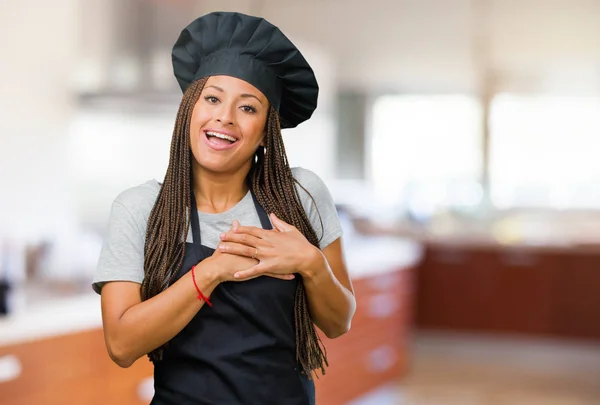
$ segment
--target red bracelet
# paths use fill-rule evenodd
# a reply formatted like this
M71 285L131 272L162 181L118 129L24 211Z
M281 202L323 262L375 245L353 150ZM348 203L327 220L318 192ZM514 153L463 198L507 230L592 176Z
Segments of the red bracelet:
M191 270L192 274L192 279L195 287L198 293L198 294L197 298L200 300L204 300L209 307L212 307L212 303L210 301L208 297L207 297L202 293L197 285L195 278L194 269L195 271L195 266L192 266Z

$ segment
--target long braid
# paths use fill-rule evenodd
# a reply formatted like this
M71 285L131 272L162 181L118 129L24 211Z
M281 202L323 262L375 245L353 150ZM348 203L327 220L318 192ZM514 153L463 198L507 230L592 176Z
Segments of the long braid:
M288 162L281 132L279 117L277 111L271 106L268 122L264 148L259 148L257 159L250 174L251 186L259 202L267 212L274 213L284 221L293 225L305 236L310 243L317 247L319 246L319 239L300 201L296 186L296 182ZM316 332L309 310L303 282L299 281L296 292L294 313L296 332L296 358L302 367L304 374L312 378L313 371L319 369L325 375L325 369L328 365L325 348Z
M191 158L189 128L193 109L206 81L202 79L189 86L184 95L178 111L171 144L169 165L155 204L149 216L146 233L144 255L144 269L145 275L141 288L141 300L146 300L158 294L167 287L183 262L185 251L185 244L190 220ZM150 361L154 361L162 359L163 346L158 348L149 354Z
M199 97L207 78L195 82L186 90L179 108L171 145L169 166L162 186L149 218L146 232L144 265L145 275L141 290L141 300L146 300L158 294L167 287L182 264L185 253L185 242L190 223L191 158L189 126L194 106ZM287 160L277 111L272 106L267 124L267 135L265 141L265 148L260 147L257 153L258 159L253 165L249 177L249 182L259 202L267 212L275 213L279 218L299 229L310 243L318 247L319 240L301 204L293 175ZM302 368L303 373L311 379L314 371L320 369L323 375L328 364L324 347L316 331L309 312L307 299L303 282L299 281L296 292L294 312L296 335L296 357ZM162 359L163 345L147 355L152 362Z

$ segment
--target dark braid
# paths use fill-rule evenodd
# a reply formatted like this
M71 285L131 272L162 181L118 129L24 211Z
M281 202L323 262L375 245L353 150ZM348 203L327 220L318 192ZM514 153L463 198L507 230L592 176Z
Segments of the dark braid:
M288 163L280 126L279 116L276 110L271 106L268 122L264 148L259 148L256 161L249 175L252 188L256 195L257 199L267 213L274 213L282 220L296 227L307 239L314 246L319 247L319 239L300 201L296 186L296 182ZM328 364L325 349L316 331L310 315L304 285L301 279L296 290L294 311L296 332L296 357L306 375L312 378L312 371L319 369L325 375L325 368Z
M148 222L146 235L144 268L145 274L141 292L143 300L149 299L162 291L167 287L182 264L185 253L185 245L190 219L191 159L189 128L190 120L194 106L199 97L207 78L194 82L185 92L178 113L171 146L170 160L165 178ZM265 147L259 147L248 178L249 185L266 212L275 214L284 221L293 225L315 246L319 247L319 240L302 206L296 187L296 181L287 160L277 111L271 107L267 124L267 134L265 140ZM296 335L296 357L304 374L311 378L314 370L320 370L325 375L325 368L328 364L324 347L316 331L309 312L308 303L302 280L301 279L296 290L294 311ZM149 353L150 361L162 359L163 346Z
M199 96L207 79L201 79L190 85L184 94L178 111L171 144L169 165L162 185L155 203L148 220L146 233L144 255L144 271L145 275L141 288L141 299L146 300L162 292L169 284L174 276L182 265L185 253L185 246L190 220L191 158L189 128L194 106ZM149 353L149 358L153 362L162 358L163 346Z

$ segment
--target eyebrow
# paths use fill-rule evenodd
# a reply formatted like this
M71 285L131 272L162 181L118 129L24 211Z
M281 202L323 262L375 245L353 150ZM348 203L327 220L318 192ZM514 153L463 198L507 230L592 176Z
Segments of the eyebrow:
M249 94L245 93L240 95L241 98L254 98L261 104L263 104L261 100L256 96L252 94ZM224 92L224 90L220 87L213 85L208 85L210 86L206 86L206 88L213 88L221 92Z

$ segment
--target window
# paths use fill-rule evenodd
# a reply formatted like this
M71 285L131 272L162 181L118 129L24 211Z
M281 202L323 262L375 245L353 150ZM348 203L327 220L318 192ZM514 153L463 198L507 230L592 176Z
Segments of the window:
M577 208L600 208L600 148L594 145L600 145L600 97L572 97L542 95L536 96L501 94L495 97L491 106L490 119L491 152L490 157L491 198L494 205L501 209L516 207Z
M482 169L481 116L480 104L475 98L463 95L397 95L378 97L373 107L370 160L371 176L376 197L387 204L399 205L414 213L427 215L442 207L452 207L464 209L476 208L482 197L480 174Z

